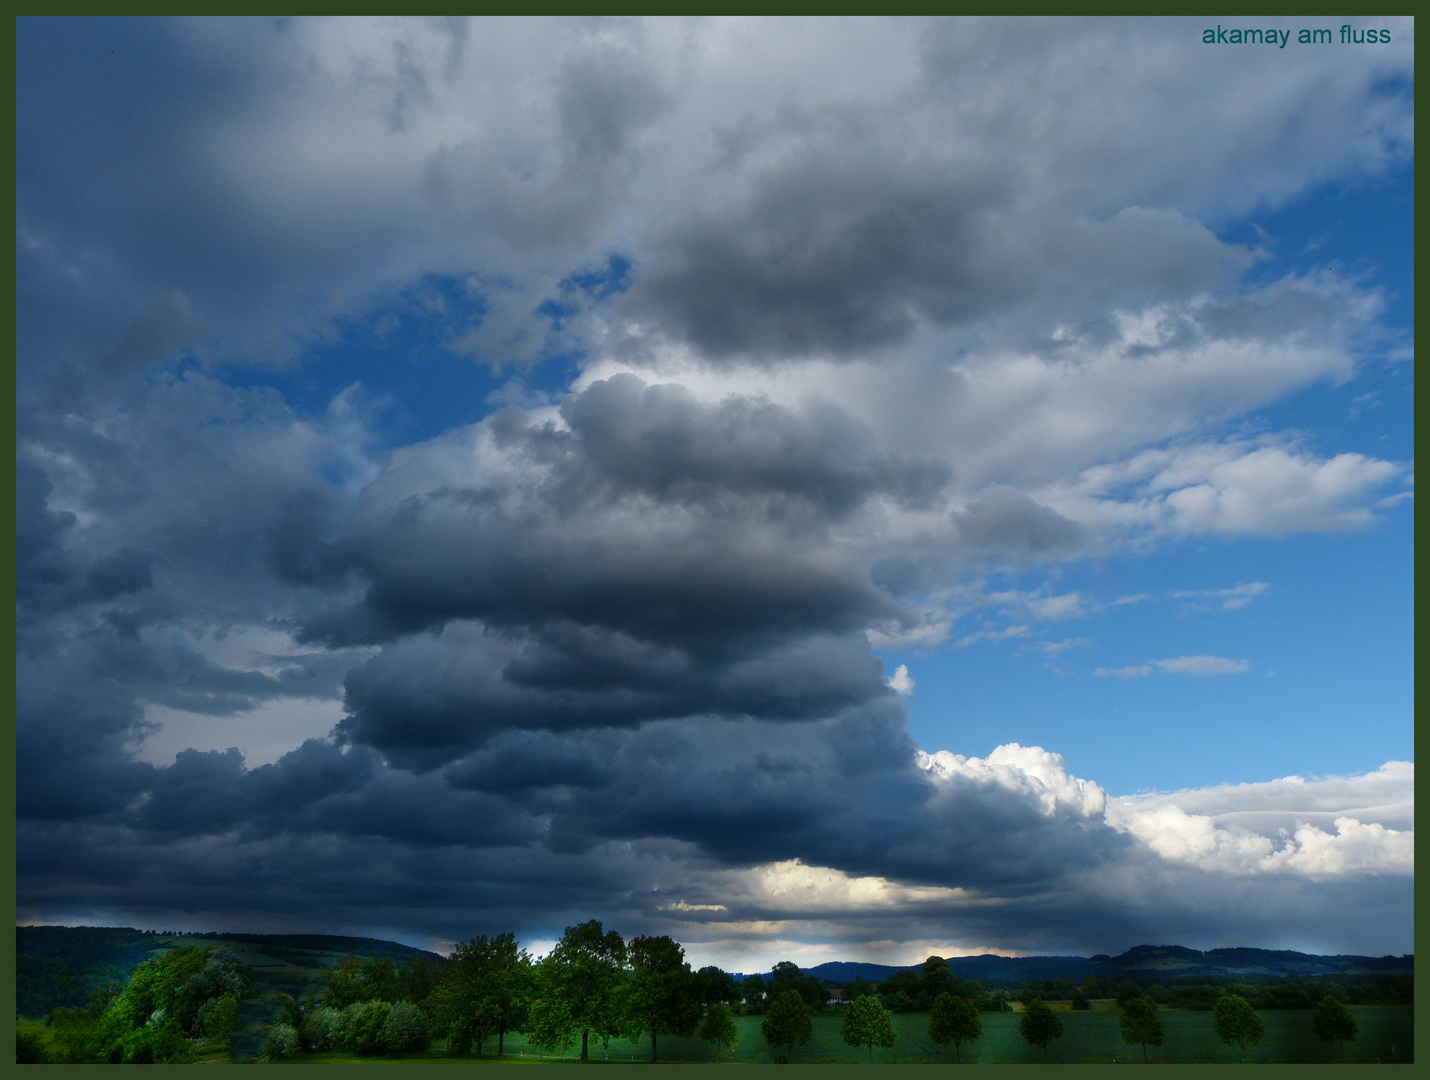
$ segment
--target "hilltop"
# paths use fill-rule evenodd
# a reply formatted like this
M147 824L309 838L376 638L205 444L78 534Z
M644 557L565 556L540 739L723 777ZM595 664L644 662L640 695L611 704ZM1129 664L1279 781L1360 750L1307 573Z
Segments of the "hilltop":
M1140 945L1119 955L1006 957L991 954L946 958L950 973L957 978L991 983L1070 978L1077 982L1097 974L1111 979L1156 977L1161 980L1226 981L1265 978L1297 978L1335 976L1358 978L1413 975L1413 956L1314 955L1292 951L1249 948L1225 948L1203 951L1177 946ZM882 982L898 971L916 969L919 965L895 966L836 960L804 969L805 973L838 985L860 978Z
M256 992L279 991L299 996L319 989L322 971L344 953L366 958L386 957L400 964L420 954L440 963L441 955L394 942L364 937L311 934L190 933L145 931L108 927L18 926L16 954L17 1013L39 1017L56 1007L86 1005L93 991L111 980L124 981L140 963L163 950L184 945L226 945L252 970ZM1413 977L1413 956L1325 956L1282 950L1227 948L1202 951L1183 947L1142 945L1118 955L1005 957L992 954L947 958L950 973L956 978L994 984L1069 978L1078 982L1090 977L1154 979L1165 982L1215 982L1336 977L1366 980ZM919 965L905 967L849 961L832 961L803 969L805 973L833 984L846 984L858 978L876 982Z

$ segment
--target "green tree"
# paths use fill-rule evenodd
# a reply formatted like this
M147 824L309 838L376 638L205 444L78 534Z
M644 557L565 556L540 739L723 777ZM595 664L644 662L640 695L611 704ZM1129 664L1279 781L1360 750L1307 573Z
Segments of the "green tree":
M593 920L566 930L560 942L539 965L539 990L529 1018L533 1044L546 1047L569 1045L573 1033L581 1033L581 1061L589 1061L589 1036L593 1033L604 1039L623 1034L626 1028L622 1011L623 982L626 948L619 932L605 932L600 921Z
M406 963L396 968L396 987L397 999L420 1005L427 999L443 977L445 965L440 961L424 954L416 954Z
M799 994L811 1011L818 1012L823 1008L827 995L825 988L818 978L807 975L792 962L784 961L776 964L772 970L768 992L768 999L773 1000L787 990L792 990Z
M921 1009L928 1009L941 993L956 991L957 982L953 977L944 958L933 954L927 958L920 970L920 984L918 1002Z
M767 1009L761 1030L766 1041L773 1048L785 1048L787 1061L792 1058L795 1048L808 1042L812 1036L812 1022L810 1010L802 997L794 989L787 989L771 1002Z
M738 984L732 975L715 966L707 966L696 972L700 980L704 1004L708 1006L717 1003L730 1003L738 1000L740 996Z
M961 1044L965 1041L974 1041L981 1036L983 1029L978 1009L971 1000L956 997L950 993L942 993L935 1000L929 1013L929 1039L942 1047L951 1042L955 1043L956 1063L961 1060Z
M1345 1005L1333 995L1327 994L1319 1003L1312 1018L1311 1030L1320 1040L1337 1044L1354 1040L1358 1032L1358 1024Z
M729 1009L721 1002L717 1001L709 1006L699 1032L700 1039L714 1044L716 1051L716 1059L718 1063L721 1049L727 1050L736 1043L737 1028Z
M1048 1044L1053 1040L1062 1036L1064 1032L1062 1020L1040 999L1036 998L1027 1004L1018 1025L1020 1034L1029 1044L1040 1046L1043 1050L1046 1059L1048 1052Z
M886 1008L894 1012L905 1012L915 1010L922 987L919 978L912 970L905 969L894 973L885 981L880 992L881 999Z
M198 1010L195 1027L207 1038L225 1043L232 1037L237 1028L238 998L236 994L225 994L217 998L210 999Z
M440 981L426 1001L440 1031L448 1032L450 1053L466 1053L475 1038L480 1053L486 1037L494 1033L498 1039L497 1057L503 1055L505 1034L524 1026L530 1002L532 976L530 955L516 943L514 933L491 936L483 935L457 946Z
M651 1038L651 1060L654 1065L658 1059L658 1035L667 1033L688 1037L694 1034L700 1016L703 998L701 983L684 958L683 947L667 936L654 937L636 937L628 944L627 953L630 965L628 1016L631 1032L648 1031Z
M1137 997L1129 1000L1122 1010L1120 1022L1122 1036L1126 1044L1141 1044L1144 1056L1144 1064L1147 1060L1147 1045L1162 1046L1165 1036L1165 1030L1162 1020L1158 1015L1156 1003L1148 997Z
M1142 996L1141 988L1138 983L1131 979L1123 979L1117 983L1113 989L1113 995L1119 1008L1123 1008L1128 1001Z
M890 1016L879 1000L871 995L862 995L845 1008L841 1028L841 1035L846 1044L856 1047L867 1047L871 1058L874 1046L888 1047L894 1044L894 1033Z
M386 958L364 959L349 954L339 958L323 975L324 990L322 996L322 1004L342 1010L355 1003L378 1000L391 1003L399 998L398 971L392 960Z
M1244 997L1234 994L1222 996L1216 1003L1213 1010L1213 1024L1215 1032L1224 1043L1238 1046L1244 1062L1247 1046L1260 1041L1264 1034L1264 1023Z
M746 978L740 985L740 993L745 1009L746 1014L753 1014L757 1015L763 1012L767 998L766 982L761 975L753 975Z

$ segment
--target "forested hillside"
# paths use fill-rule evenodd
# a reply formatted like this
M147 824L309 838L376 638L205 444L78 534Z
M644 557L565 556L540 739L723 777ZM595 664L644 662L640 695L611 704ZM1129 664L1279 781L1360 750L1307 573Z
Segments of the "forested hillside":
M95 992L113 981L124 982L142 962L164 951L186 945L228 945L253 973L256 996L261 997L266 990L299 995L314 991L321 983L321 972L343 954L404 962L419 954L440 962L440 956L397 943L368 938L323 935L270 935L235 933L191 934L105 927L17 926L16 931L16 1014L39 1019L56 1008L77 1008L89 1005Z

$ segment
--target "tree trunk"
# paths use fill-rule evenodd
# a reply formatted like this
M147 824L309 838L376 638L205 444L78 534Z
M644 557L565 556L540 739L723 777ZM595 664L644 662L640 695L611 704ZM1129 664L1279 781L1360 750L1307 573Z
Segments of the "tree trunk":
M653 1064L657 1064L657 1032L652 1028L651 1035L652 1048L651 1063Z
M588 1048L588 1030L582 1029L582 1046L580 1060L584 1062L589 1061Z
M1144 1054L1144 1064L1147 1063L1147 1044L1144 1042L1142 1046Z
M499 1027L499 1035L497 1056L501 1058L504 1048L504 1042L505 1026L504 1024Z

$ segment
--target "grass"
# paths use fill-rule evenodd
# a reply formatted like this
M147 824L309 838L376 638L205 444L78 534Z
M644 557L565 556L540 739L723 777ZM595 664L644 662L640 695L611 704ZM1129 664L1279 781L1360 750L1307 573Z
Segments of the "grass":
M1266 1032L1262 1042L1248 1049L1247 1062L1315 1063L1392 1061L1391 1044L1395 1044L1394 1060L1413 1060L1413 1016L1409 1008L1352 1007L1360 1028L1357 1040L1342 1051L1318 1040L1310 1033L1311 1011L1262 1011ZM954 1063L953 1046L945 1052L927 1039L927 1014L895 1014L895 1046L869 1053L846 1046L839 1034L839 1014L814 1017L814 1038L795 1053L795 1063ZM1142 1048L1122 1043L1117 1010L1095 1006L1091 1011L1061 1013L1066 1035L1048 1045L1048 1062L1141 1063ZM1161 1013L1167 1033L1163 1047L1148 1047L1149 1062L1236 1063L1240 1052L1220 1042L1213 1032L1211 1012L1165 1009ZM984 1013L984 1036L962 1048L963 1063L1036 1063L1044 1060L1040 1049L1026 1045L1017 1032L1017 1013ZM335 1053L298 1055L296 1063L496 1063L493 1040L482 1057L450 1058L437 1047L425 1054L403 1058L361 1058ZM775 1060L760 1033L761 1017L735 1017L739 1042L720 1059L728 1063L765 1064ZM507 1036L505 1064L575 1061L580 1045L554 1053L531 1047L520 1033ZM606 1046L593 1039L589 1048L593 1062L648 1062L649 1039L633 1040L612 1040ZM714 1062L713 1049L699 1040L665 1036L660 1039L661 1062Z
M1260 1013L1267 1029L1261 1042L1247 1049L1247 1063L1295 1063L1413 1061L1413 1014L1410 1008L1350 1007L1360 1029L1356 1040L1342 1049L1321 1042L1310 1033L1311 1011L1269 1010ZM839 1034L839 1013L813 1017L814 1038L795 1052L795 1063L954 1063L953 1046L943 1050L927 1038L928 1014L894 1014L895 1045L869 1053L846 1046ZM1111 1002L1094 1002L1091 1011L1059 1012L1066 1034L1048 1045L1047 1061L1069 1063L1139 1063L1143 1049L1122 1043L1118 1012ZM1235 1063L1240 1051L1221 1043L1213 1032L1211 1012L1165 1009L1159 1012L1167 1031L1163 1047L1148 1047L1149 1062ZM963 1063L1035 1063L1044 1060L1040 1049L1028 1046L1017 1033L1018 1013L983 1013L983 1037L961 1049ZM463 1063L495 1064L495 1040L488 1041L485 1056L447 1057L439 1044L425 1054L399 1058L361 1057L337 1053L296 1055L294 1063L432 1064ZM775 1061L760 1032L761 1016L735 1017L738 1034L736 1047L720 1056L723 1062L757 1064ZM507 1035L505 1065L576 1061L580 1043L565 1051L545 1051L529 1045L525 1036L515 1033ZM589 1050L594 1061L646 1062L650 1053L649 1039L592 1041ZM662 1062L714 1062L713 1048L700 1040L666 1035L659 1040ZM251 1021L249 1031L234 1040L238 1058L248 1058L262 1038L258 1023ZM18 1026L36 1029L47 1042L52 1034L41 1023L20 1019ZM227 1061L226 1055L206 1054L203 1061Z

